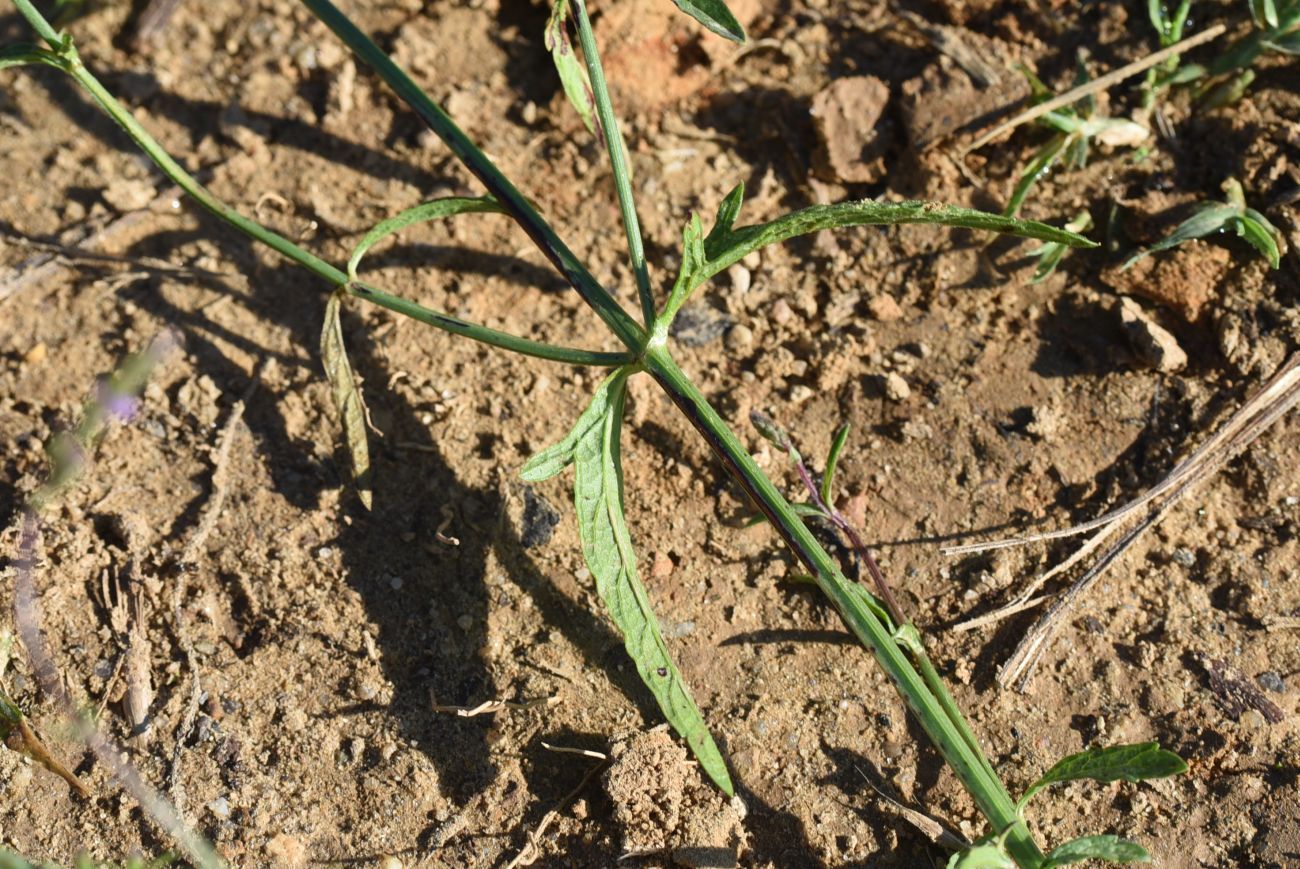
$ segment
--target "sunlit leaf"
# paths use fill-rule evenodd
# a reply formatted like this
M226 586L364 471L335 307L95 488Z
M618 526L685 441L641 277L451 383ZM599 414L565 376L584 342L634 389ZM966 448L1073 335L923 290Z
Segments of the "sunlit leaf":
M695 289L754 250L799 236L834 228L874 225L928 224L988 231L1047 241L1057 241L1073 247L1097 247L1096 243L1079 235L1040 223L928 201L887 202L864 200L809 207L761 224L725 230L716 225L704 243L698 216L694 215L684 234L684 249L681 269L665 309L665 314L675 313ZM733 191L734 195L738 211L740 197ZM730 208L720 211L720 215L730 215Z
M1042 868L1047 869L1072 864L1094 859L1117 863L1150 862L1151 856L1144 847L1137 843L1111 835L1095 835L1077 838L1063 844L1052 850Z
M840 427L833 440L828 456L820 492L823 501L828 505L832 504L834 478L839 458L846 443L850 432L850 425L846 423Z
M1023 807L1033 795L1049 785L1082 779L1090 779L1102 782L1123 781L1134 782L1171 776L1185 772L1188 766L1178 755L1160 748L1156 742L1143 743L1092 749L1066 757L1052 767L1026 791L1018 803Z
M606 379L570 434L559 444L537 455L525 467L525 479L538 480L554 474L571 462L575 465L574 496L583 551L598 593L619 630L641 678L650 689L668 721L685 740L707 775L730 797L735 791L724 761L679 671L670 657L647 593L637 574L635 554L625 520L620 438L628 372L625 367Z
M588 405L572 429L562 441L536 454L527 461L519 474L526 482L541 482L556 475L573 462L577 443L593 429L602 425L609 411L612 392L617 384L619 389L627 376L620 370L608 376L601 382Z
M357 270L364 255L379 241L415 223L425 222L466 213L506 213L499 203L491 197L447 197L420 204L382 221L369 231L355 247L348 261L347 269L350 280L357 281Z
M320 349L326 374L331 386L333 400L341 422L350 460L353 484L362 503L367 509L371 509L373 501L364 403L354 374L347 357L340 320L341 301L344 296L343 290L336 290L327 301L320 343Z
M702 24L709 30L722 37L738 43L744 43L746 36L743 28L722 0L674 0L675 6Z

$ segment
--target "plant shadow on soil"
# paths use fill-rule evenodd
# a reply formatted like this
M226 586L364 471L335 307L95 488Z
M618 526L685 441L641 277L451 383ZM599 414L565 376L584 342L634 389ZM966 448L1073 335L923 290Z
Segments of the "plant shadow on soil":
M501 695L479 653L489 606L485 568L492 549L517 587L531 597L543 624L559 629L582 654L585 666L600 669L636 704L646 724L662 720L651 696L624 661L623 643L600 615L589 611L562 594L529 557L519 529L503 519L504 493L464 487L415 408L391 394L373 390L367 400L389 414L388 440L372 440L375 510L368 514L345 494L347 519L329 542L339 547L348 583L358 592L377 631L376 644L394 699L386 708L340 700L332 715L385 713L397 723L402 738L418 744L436 767L447 798L462 805L488 789L499 772L487 744L488 717L468 719L431 712L430 695L440 704L472 705ZM204 313L173 305L153 277L124 289L121 297L182 331L197 376L208 375L225 396L249 392L249 373L220 349L218 338L263 361L273 359L290 370L315 357L327 288L319 280L289 265L262 267L253 242L196 208L200 226L193 230L161 230L136 241L124 255L167 259L177 246L203 237L215 240L237 272L248 276L249 292L242 292L218 275L196 273L191 278L205 289L238 297L262 320L287 330L302 354L277 353L210 320ZM340 486L347 460L339 445L333 463L312 459L313 443L292 438L276 396L263 387L252 389L243 418L268 463L275 491L300 510L312 510L322 489ZM800 820L768 804L743 787L756 853L806 857L812 850ZM133 155L135 147L62 76L51 71L37 79L54 105L107 148ZM318 154L342 165L363 166L385 178L418 172L362 146L327 136L313 140L294 121L266 118L277 126L288 124ZM522 765L535 804L512 832L516 837L574 786L573 775L556 775L548 754L540 762ZM345 309L344 330L353 367L372 384L388 382L381 354ZM453 266L466 271L521 279L519 260L461 251ZM257 624L241 624L247 638L237 654L247 656L275 633L264 614ZM459 545L424 549L444 523L443 504L454 507L453 524L444 532L459 539ZM151 97L193 119L206 108L165 93ZM203 498L196 500L172 525L185 529ZM599 862L610 857L576 841L573 846ZM437 826L432 818L420 846L429 847ZM403 577L403 595L392 592L393 576ZM380 261L405 259L400 252L388 251ZM417 445L415 450L388 447L398 441ZM409 600L428 601L427 609L411 608ZM416 544L400 543L402 534L415 534ZM111 83L121 77L106 71L103 78ZM336 437L332 427L320 437Z

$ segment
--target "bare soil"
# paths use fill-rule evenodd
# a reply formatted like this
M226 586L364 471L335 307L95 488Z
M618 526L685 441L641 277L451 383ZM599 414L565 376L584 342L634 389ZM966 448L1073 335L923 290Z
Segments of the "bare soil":
M1 75L0 498L4 558L15 554L14 516L45 474L44 441L72 423L93 382L167 326L184 333L184 350L158 369L136 420L109 433L84 479L48 514L40 578L43 621L69 691L125 742L120 635L100 587L137 557L153 687L149 733L127 755L236 866L376 865L507 866L520 853L543 866L732 865L764 867L944 865L947 855L874 795L867 777L969 836L982 832L975 808L921 736L882 674L813 591L787 579L797 569L686 423L647 382L635 382L625 447L630 522L659 619L737 779L741 803L729 806L689 762L636 676L583 568L565 478L526 488L516 474L528 456L564 435L597 381L593 372L509 356L358 304L345 309L344 329L374 420L374 511L353 496L317 348L326 287L185 202L70 81L40 68ZM793 497L798 479L746 423L751 408L774 414L811 458L823 456L839 423L854 426L840 472L843 508L858 519L1010 786L1020 789L1057 758L1090 745L1156 739L1189 759L1189 775L1142 786L1074 786L1043 795L1029 813L1044 841L1104 831L1140 838L1167 867L1300 866L1300 634L1300 419L1286 418L1166 518L1079 604L1024 694L999 689L995 675L1036 614L961 634L948 627L1003 603L1069 546L945 560L939 544L1090 519L1150 487L1300 344L1300 101L1295 66L1270 61L1239 104L1198 113L1176 100L1152 155L1096 152L1087 170L1053 173L1029 199L1025 215L1061 223L1086 206L1118 249L1072 254L1048 282L1030 285L1029 246L924 228L853 231L770 248L698 295L677 334L678 358ZM597 8L659 286L671 278L682 225L744 180L748 223L811 203L866 196L933 198L998 210L1044 132L1030 127L955 164L954 134L1025 95L1010 62L1030 62L1053 87L1069 86L1080 47L1101 72L1152 50L1144 3L1025 4L1002 0L903 4L992 52L1002 82L980 87L889 4L872 0L750 0L735 7L754 40L745 52L709 37L664 0L630 0ZM182 3L161 40L138 50L128 4L102 3L71 26L86 62L217 195L338 263L375 221L429 197L477 190L443 147L295 3ZM549 215L599 278L636 307L605 160L561 95L542 42L543 4L399 2L348 6ZM370 257L374 282L443 311L538 339L611 350L614 342L505 217L475 216L410 231ZM0 749L0 844L41 860L155 854L171 846L76 742L20 660L5 683L94 794L87 800L18 753ZM1120 275L1113 267L1134 244L1149 243L1232 174L1290 240L1281 270L1272 271L1239 240L1217 236ZM177 577L156 569L189 540L212 497L216 444L241 400L222 511L194 570ZM1173 334L1190 360L1178 373L1153 372L1124 337L1121 292ZM550 704L469 717L433 708L543 699ZM1243 24L1241 4L1204 3L1197 15ZM0 627L11 626L13 566L4 561ZM9 11L0 20L4 43L30 37ZM546 745L609 753L610 768L588 776L599 760ZM33 273L50 242L76 248ZM1112 111L1133 106L1134 87L1113 91ZM196 679L198 716L183 730ZM182 630L170 603L180 581ZM143 528L134 554L124 527Z

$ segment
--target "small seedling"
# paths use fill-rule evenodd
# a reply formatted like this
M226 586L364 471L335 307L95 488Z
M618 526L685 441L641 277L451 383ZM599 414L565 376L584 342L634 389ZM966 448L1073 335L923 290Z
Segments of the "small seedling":
M1226 48L1209 64L1189 64L1178 71L1176 84L1197 82L1196 97L1202 106L1224 105L1241 95L1254 78L1253 66L1265 53L1272 52L1293 56L1300 55L1300 0L1247 0L1255 27L1252 32Z
M1066 757L1056 763L1025 791L1016 805L1021 817L1029 801L1038 793L1049 786L1080 780L1091 780L1103 783L1124 781L1132 783L1168 777L1186 772L1187 764L1175 754L1162 749L1154 742L1092 749ZM1090 860L1100 860L1115 863L1150 862L1151 854L1138 843L1111 835L1091 835L1074 839L1058 846L1048 853L1041 869L1047 869ZM952 857L948 864L949 869L1014 869L1015 865L999 836L990 836Z
M1039 149L1021 172L1004 212L1005 216L1016 216L1032 187L1062 159L1068 168L1079 169L1086 165L1090 149L1094 142L1114 147L1138 147L1149 135L1149 129L1129 119L1095 117L1096 97L1090 94L1071 106L1045 113L1035 123L1056 131L1055 135ZM1030 84L1034 102L1040 103L1052 98L1053 94L1029 69L1021 68ZM1076 87L1088 82L1087 72L1080 61L1075 83Z
M1193 215L1181 223L1168 236L1149 248L1135 253L1122 266L1126 270L1148 255L1169 249L1188 241L1231 230L1248 242L1268 260L1272 268L1277 269L1280 263L1279 232L1260 212L1246 205L1243 189L1237 179L1229 178L1221 185L1227 199L1221 202L1203 202L1195 206Z
M1142 108L1148 112L1154 105L1160 94L1170 87L1195 79L1200 73L1194 68L1180 66L1180 56L1174 55L1148 71L1142 87ZM1161 0L1147 0L1148 19L1156 30L1160 47L1166 48L1181 41L1192 0L1182 0L1172 12Z
M671 355L668 341L675 315L698 288L755 250L801 235L845 227L920 223L990 231L1076 246L1096 246L1079 235L1037 223L929 202L859 201L809 207L759 224L737 225L745 192L739 184L723 199L707 234L699 215L692 215L684 230L680 267L667 292L657 292L646 261L622 138L613 110L584 0L560 0L550 19L548 43L570 98L605 142L642 313L640 322L627 312L582 264L536 208L403 70L328 0L302 2L407 103L485 187L486 197L429 202L380 224L360 242L345 272L222 203L185 171L82 64L70 37L56 32L28 0L12 1L49 47L19 46L0 54L0 66L39 62L70 74L178 186L216 216L325 280L332 289L325 306L321 347L350 452L355 486L365 502L373 499L360 386L350 370L338 325L338 309L355 298L500 349L564 363L611 369L565 439L529 459L522 472L526 480L543 480L574 466L574 499L583 551L599 595L666 718L690 746L705 773L728 795L734 791L727 765L668 650L636 566L636 557L625 518L621 435L628 380L647 373L710 445L718 459L794 552L862 645L871 651L998 836L998 848L1023 869L1042 869L1048 862L930 660L918 630L880 596L849 579ZM618 352L598 352L533 341L463 321L392 295L359 279L358 268L367 247L415 221L461 215L474 211L500 211L511 216L626 348ZM1086 149L1087 140L1116 141L1136 134L1119 123L1062 114L1059 126L1072 149ZM721 0L676 0L679 6L713 32L740 41L744 32ZM577 32L587 78L575 76L573 47L563 35L570 19ZM822 513L834 522L830 473L813 495Z

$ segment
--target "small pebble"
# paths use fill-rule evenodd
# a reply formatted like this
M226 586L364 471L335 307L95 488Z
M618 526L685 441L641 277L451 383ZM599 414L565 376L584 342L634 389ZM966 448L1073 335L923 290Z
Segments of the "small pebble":
M1257 677L1257 681L1261 688L1274 693L1284 693L1286 689L1286 684L1280 675L1274 671L1267 671L1260 673Z
M23 359L26 364L36 365L44 361L48 354L48 350L47 346L44 342L40 342L31 347L24 355Z
M1194 554L1190 550L1180 547L1174 550L1172 557L1175 563L1186 568L1194 566L1196 559Z
M403 585L403 579L399 576L392 576L389 581L390 588L395 591L401 589Z
M742 324L737 324L730 328L725 337L725 346L729 351L739 353L747 350L753 345L754 337L753 331L748 327Z
M903 312L896 300L887 294L882 294L872 298L868 304L868 310L872 317L882 322L891 322L902 318Z
M460 628L465 631L469 631L474 625L474 618L467 614L465 614L458 617L456 621Z
M788 303L783 299L779 299L772 305L771 312L771 316L774 322L779 325L783 325L789 322L793 318L794 313Z
M225 797L220 797L208 803L208 807L218 818L227 819L230 817L231 811L228 801Z
M758 250L754 250L743 257L741 261L743 265L752 270L758 268L761 264L761 255Z
M739 264L735 264L728 268L727 272L732 284L733 292L737 295L745 295L751 287L752 279L750 270L744 266Z
M885 396L892 401L899 402L905 401L910 397L911 393L910 387L902 376L895 372L891 372L885 377L884 386Z
M523 108L521 113L523 122L529 125L536 123L538 110L536 105L533 101L528 101Z

